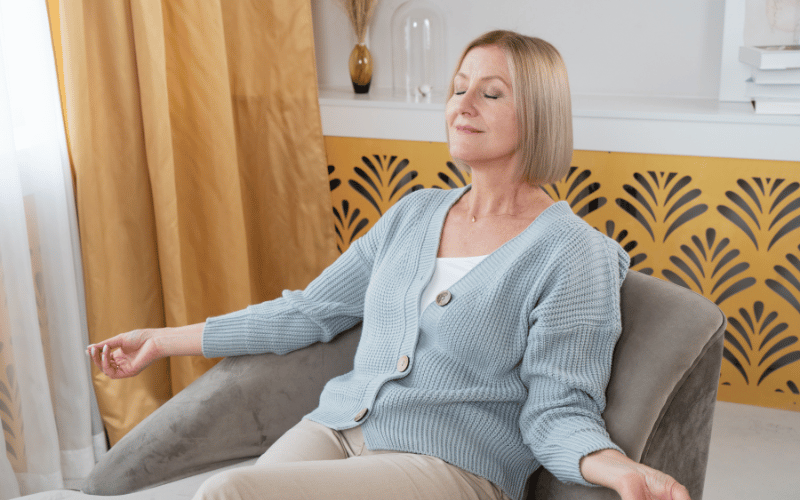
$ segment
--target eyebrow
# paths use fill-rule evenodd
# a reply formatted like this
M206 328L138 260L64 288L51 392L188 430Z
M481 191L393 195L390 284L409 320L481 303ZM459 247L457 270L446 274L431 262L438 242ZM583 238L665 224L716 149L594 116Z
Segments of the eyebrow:
M508 82L502 77L498 75L489 75L491 76L486 76L479 79L479 81L485 81L497 79L504 83L507 87L511 87L510 83ZM456 77L460 77L464 79L470 79L467 75L461 72L456 74Z

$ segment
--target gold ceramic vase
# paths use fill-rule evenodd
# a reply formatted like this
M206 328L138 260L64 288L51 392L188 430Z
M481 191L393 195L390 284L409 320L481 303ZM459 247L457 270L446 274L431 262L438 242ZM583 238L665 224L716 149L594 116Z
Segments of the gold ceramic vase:
M354 48L350 55L349 62L349 69L354 92L359 94L368 93L371 81L372 73L372 61L370 52L364 43L358 43Z

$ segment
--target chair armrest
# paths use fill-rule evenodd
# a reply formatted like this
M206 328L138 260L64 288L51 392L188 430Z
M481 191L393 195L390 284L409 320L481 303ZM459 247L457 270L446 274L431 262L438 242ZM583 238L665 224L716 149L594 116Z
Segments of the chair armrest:
M93 495L120 495L214 469L233 462L260 455L279 437L318 405L320 394L327 380L352 370L354 356L360 335L360 325L341 334L328 344L318 344L281 356L270 354L226 358L142 421L105 454L85 481L82 490Z

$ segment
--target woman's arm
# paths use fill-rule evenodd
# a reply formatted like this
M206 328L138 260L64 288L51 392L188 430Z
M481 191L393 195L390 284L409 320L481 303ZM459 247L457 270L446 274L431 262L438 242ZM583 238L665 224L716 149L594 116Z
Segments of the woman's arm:
M561 481L602 485L617 491L623 500L690 500L687 490L670 476L629 459L609 437L601 416L605 406L605 392L610 374L614 347L621 331L620 292L623 276L618 269L627 268L625 257L615 245L592 233L590 237L566 250L562 264L554 274L553 284L541 298L533 312L534 319L520 373L529 390L528 399L522 413L521 429L537 459Z
M392 221L403 216L403 206L425 203L427 198L407 196L390 208L366 234L355 241L348 250L302 291L285 291L281 297L228 314L209 318L203 323L173 328L135 330L89 346L86 351L100 370L111 378L122 378L136 375L154 361L164 357L183 355L204 355L208 357L217 357L270 352L281 354L304 347L318 341L328 342L339 333L356 324L363 317L364 297L370 280L373 261L378 248L390 231L394 237L396 232Z
M621 320L620 290L628 263L627 256L618 244L594 230L567 220L559 234L554 235L557 246L542 273L549 278L537 297L529 318L530 329L526 350L519 373L529 392L520 419L520 428L524 438L538 461L562 482L589 485L580 468L581 459L599 450L614 449L621 455L625 454L609 437L602 415L606 402L606 388L610 377L614 348L622 329Z
M637 463L616 450L607 449L592 453L582 458L580 462L580 472L588 482L613 489L619 494L622 500L691 500L685 487L668 475L644 465Z
M349 249L302 291L284 291L281 297L234 312L209 318L205 322L181 327L153 329L141 329L121 334L87 347L87 352L99 370L113 379L135 376L156 360L169 356L195 355L218 357L269 352L283 354L318 341L329 341L336 335L357 323L363 315L363 297L370 278L370 265L365 263L364 254L371 256L376 236L381 225L380 221L371 231L353 243Z
M181 327L153 329L142 329L124 333L87 347L87 353L98 368L109 377L115 379L133 376L139 373L153 362L164 357L186 355L202 355L201 345L204 322Z

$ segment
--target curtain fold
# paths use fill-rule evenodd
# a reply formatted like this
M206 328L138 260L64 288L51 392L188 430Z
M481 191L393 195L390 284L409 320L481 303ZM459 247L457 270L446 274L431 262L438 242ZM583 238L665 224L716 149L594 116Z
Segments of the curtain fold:
M88 340L73 192L47 12L44 2L19 2L0 0L0 418L3 430L0 434L0 448L6 451L0 458L0 499L62 487L76 487L95 465L96 457L105 451L105 438L97 412L84 346Z
M287 0L190 1L142 0L103 2L62 0L62 36L70 145L76 180L90 338L94 342L131 329L191 324L278 296L283 288L302 288L336 257L327 175L316 88L310 3ZM197 357L161 360L133 379L112 381L95 372L94 380L109 439L113 444L149 413L212 366L215 361Z

